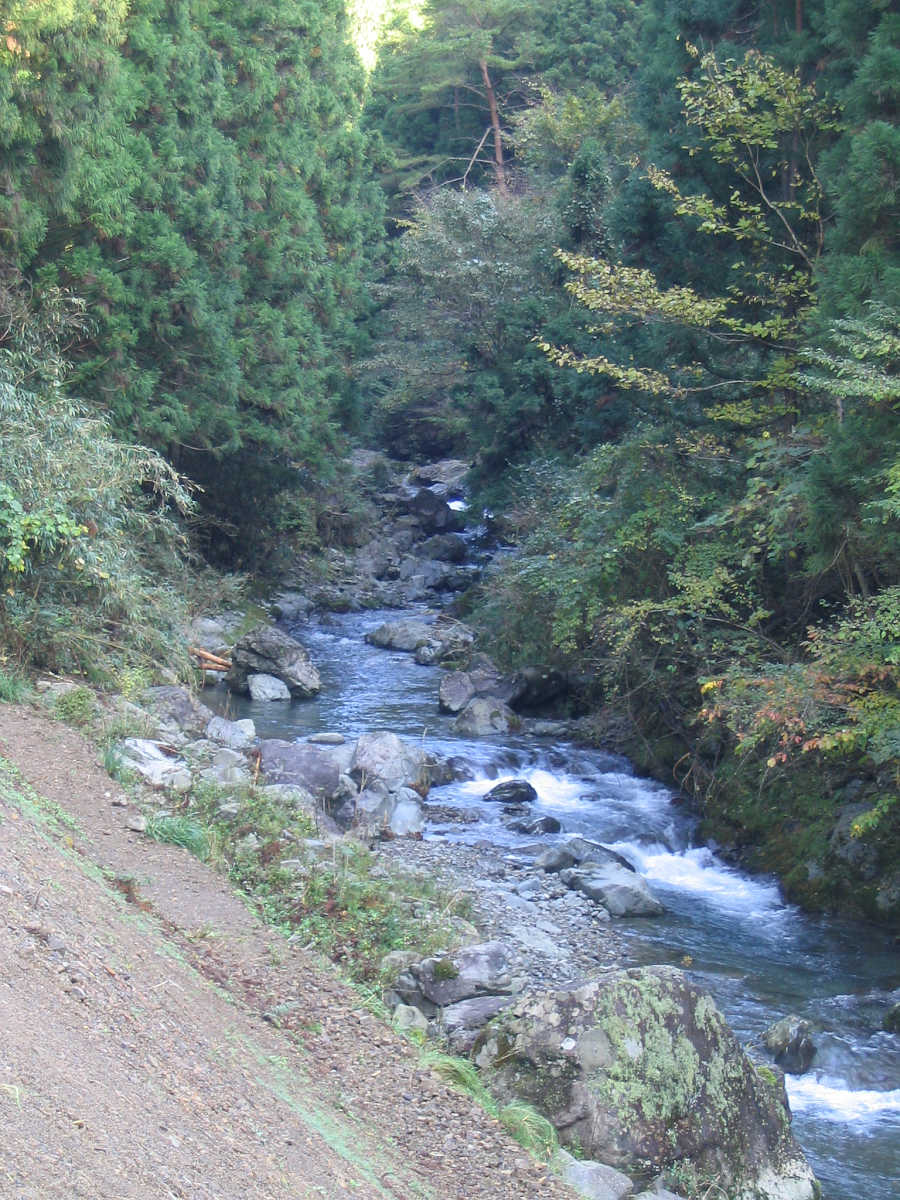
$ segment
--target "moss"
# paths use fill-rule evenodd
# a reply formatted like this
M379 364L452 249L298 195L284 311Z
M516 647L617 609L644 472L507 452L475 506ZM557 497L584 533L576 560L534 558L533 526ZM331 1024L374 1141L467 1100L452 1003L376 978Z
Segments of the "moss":
M436 961L434 965L433 972L435 980L440 981L449 981L457 978L460 973L455 963L449 957L445 957Z

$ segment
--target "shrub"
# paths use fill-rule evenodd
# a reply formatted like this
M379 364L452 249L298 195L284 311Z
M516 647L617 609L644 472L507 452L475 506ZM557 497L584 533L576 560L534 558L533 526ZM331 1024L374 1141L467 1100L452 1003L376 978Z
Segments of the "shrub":
M176 632L183 608L179 595L187 584L186 540L175 518L190 511L192 502L180 478L157 453L116 439L104 418L92 414L64 391L65 364L58 353L58 341L78 319L79 307L59 295L47 297L39 315L17 298L14 290L0 282L0 303L6 300L8 331L0 340L0 620L0 637L15 661L105 679L122 667L181 666Z

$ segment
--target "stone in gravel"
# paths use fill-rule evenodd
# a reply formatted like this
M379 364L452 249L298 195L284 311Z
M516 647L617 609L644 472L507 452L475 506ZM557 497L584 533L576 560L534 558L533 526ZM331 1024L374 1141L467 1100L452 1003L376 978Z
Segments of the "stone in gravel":
M423 1032L427 1032L429 1022L427 1017L415 1006L400 1004L394 1010L392 1017L392 1023L397 1032L407 1032L411 1030L417 1030Z
M131 813L126 819L126 828L134 832L142 833L146 831L147 825L147 821L143 814L139 813Z
M527 898L542 895L543 893L543 886L541 882L538 878L533 877L524 880L515 886L514 891L517 895Z
M291 693L287 685L281 679L269 674L257 673L246 675L246 686L252 700L262 702L290 701Z
M206 728L206 738L235 750L247 749L251 746L256 736L255 726L252 720L232 721L217 715L211 719Z
M561 1148L553 1157L551 1168L571 1187L587 1200L622 1200L626 1197L633 1195L634 1187L633 1181L626 1175L611 1167L597 1162L578 1160Z
M119 751L123 767L138 773L152 786L180 791L187 790L191 785L191 775L186 763L181 759L165 752L158 743L147 739L127 738L120 746Z
M538 797L536 790L526 779L513 779L501 782L487 792L482 799L486 801L499 803L520 805L534 802Z
M335 746L344 745L346 740L342 734L335 732L326 732L315 733L306 739L309 744L322 745L331 745Z
M407 1002L416 1004L427 1012L429 1004L432 1010L481 995L511 995L521 990L523 981L518 971L519 964L511 948L497 941L469 946L442 956L429 958L410 966L396 982L395 989Z

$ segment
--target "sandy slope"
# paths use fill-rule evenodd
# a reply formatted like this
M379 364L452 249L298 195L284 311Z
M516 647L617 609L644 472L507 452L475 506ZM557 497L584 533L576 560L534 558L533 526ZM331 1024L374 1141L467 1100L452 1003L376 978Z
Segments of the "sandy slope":
M178 848L159 845L126 830L126 808L116 806L117 791L79 735L31 709L0 705L0 1199L41 1200L52 1197L121 1200L269 1200L344 1197L458 1200L563 1199L573 1194L535 1165L483 1112L421 1068L416 1052L372 1017L323 963L292 948L252 917L219 876Z

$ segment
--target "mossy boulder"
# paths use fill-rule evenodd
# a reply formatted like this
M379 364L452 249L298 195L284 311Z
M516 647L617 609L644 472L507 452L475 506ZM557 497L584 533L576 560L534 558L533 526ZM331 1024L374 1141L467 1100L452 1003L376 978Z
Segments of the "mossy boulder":
M677 1165L700 1183L717 1183L734 1200L811 1200L819 1194L813 1174L791 1134L789 1113L743 1052L711 998L675 968L653 967L609 972L575 990L527 997L498 1018L476 1046L476 1061L490 1072L492 1087L502 1097L516 1097L532 1103L554 1123L564 1144L579 1145L588 1156L632 1174L663 1171Z

